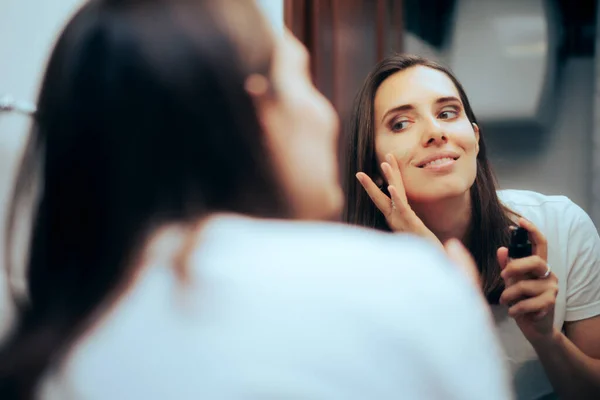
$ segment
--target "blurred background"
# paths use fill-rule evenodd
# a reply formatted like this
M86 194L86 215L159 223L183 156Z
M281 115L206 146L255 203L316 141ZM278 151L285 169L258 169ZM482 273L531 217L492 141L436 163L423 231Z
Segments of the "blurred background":
M284 21L306 45L312 54L312 68L317 86L330 98L343 117L348 115L358 86L375 63L390 52L407 52L428 56L451 67L463 84L477 116L502 188L530 189L547 194L562 194L568 196L593 216L596 226L600 226L600 109L598 80L600 64L596 57L600 36L597 26L598 6L594 0L300 0L284 0Z
M596 56L600 38L597 22L599 9L596 0L258 0L277 30L287 25L308 48L312 56L311 67L316 85L333 103L342 117L347 118L357 89L373 65L385 55L395 52L408 52L428 56L449 65L463 83L479 120L502 188L532 189L547 194L564 194L583 207L600 227L600 61ZM0 101L8 102L8 95L22 104L24 113L0 111L0 222L4 223L8 195L15 169L30 123L26 108L34 103L45 60L62 25L82 0L0 0ZM4 243L4 230L0 229L0 241Z

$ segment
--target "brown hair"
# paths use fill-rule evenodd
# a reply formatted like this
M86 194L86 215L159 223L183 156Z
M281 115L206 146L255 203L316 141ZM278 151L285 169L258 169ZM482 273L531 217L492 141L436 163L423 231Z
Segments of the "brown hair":
M170 225L189 227L212 213L229 212L265 217L284 218L291 215L272 161L252 96L245 89L246 80L252 73L269 77L274 46L259 9L247 1L131 0L90 0L70 19L52 51L42 84L35 118L15 186L7 230L7 247L10 251L19 209L40 180L40 189L33 210L26 264L29 301L18 301L19 316L15 329L0 348L0 399L33 399L39 382L52 366L61 361L105 304L123 292L136 270L145 245L159 227ZM185 278L184 264L194 237L190 236L178 260L180 277ZM227 16L235 4L235 17L246 24L234 24L224 15L227 3ZM240 37L256 43L250 55L246 55Z
M386 231L390 230L383 215L376 207L355 177L356 172L361 171L372 177L378 173L376 154L374 150L375 140L374 117L374 97L381 83L393 74L415 66L423 66L441 71L451 79L458 91L468 119L472 123L478 123L461 84L449 69L432 61L418 56L397 54L380 61L367 77L356 97L348 131L343 180L346 202L343 219L349 223ZM481 274L483 290L490 304L496 304L504 287L497 258L497 249L508 244L512 222L511 215L517 215L501 203L496 192L496 181L489 162L483 135L480 135L477 159L477 171L475 181L471 188L472 212L471 228L468 235L469 241L466 245L475 259Z

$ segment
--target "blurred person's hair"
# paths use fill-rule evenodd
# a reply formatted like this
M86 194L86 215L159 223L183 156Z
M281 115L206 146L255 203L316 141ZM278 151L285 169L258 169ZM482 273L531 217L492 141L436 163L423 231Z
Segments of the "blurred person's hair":
M415 66L422 66L441 71L449 77L457 89L467 117L471 123L478 123L464 89L453 73L446 67L431 60L415 55L397 54L384 59L375 66L365 80L355 99L354 105L347 131L343 171L343 183L345 198L344 220L349 223L386 231L390 230L383 215L376 207L354 175L360 170L369 176L379 176L375 149L374 101L376 93L381 84L391 75ZM514 213L501 203L496 192L497 184L488 158L484 138L480 131L476 178L470 191L472 203L472 222L468 236L469 240L467 246L474 257L481 273L483 290L489 302L493 304L497 303L504 287L497 258L497 248L508 245L510 238L510 226L514 224L510 217ZM388 194L384 185L383 190Z
M248 77L256 73L269 79L274 40L254 2L243 0L92 0L80 9L63 30L50 57L40 91L36 116L18 175L7 228L7 267L10 263L19 207L39 181L39 192L33 211L26 265L28 300L18 302L20 319L0 350L0 399L33 397L38 382L53 364L62 359L79 335L86 330L106 305L122 294L135 272L142 248L155 228L174 223L185 228L214 212L233 212L266 217L285 217L289 215L271 159L254 103L245 86ZM270 90L265 96L277 96Z

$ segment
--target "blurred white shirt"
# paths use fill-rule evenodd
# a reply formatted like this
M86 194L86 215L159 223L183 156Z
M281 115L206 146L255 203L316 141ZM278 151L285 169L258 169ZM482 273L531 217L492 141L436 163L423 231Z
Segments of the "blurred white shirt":
M465 276L436 249L418 238L376 232L337 224L267 221L228 216L215 218L206 226L191 259L189 284L184 285L176 279L169 252L164 249L141 272L135 284L89 333L77 343L67 359L52 372L40 389L41 399L332 399L417 399L506 400L512 397L490 314Z

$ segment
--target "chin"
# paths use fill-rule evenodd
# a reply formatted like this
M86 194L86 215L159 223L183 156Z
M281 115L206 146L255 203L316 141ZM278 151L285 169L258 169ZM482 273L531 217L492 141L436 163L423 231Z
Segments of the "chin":
M331 221L339 221L343 210L344 202L344 196L341 187L335 185L335 188L330 191L322 203L318 204L322 211L320 217L316 219Z
M468 195L471 186L465 185L431 185L429 187L414 191L407 191L407 199L412 203L432 203L449 199L457 198L458 197Z
M340 221L344 203L343 191L339 185L335 184L335 185L328 187L328 189L319 193L313 193L311 197L306 199L297 208L296 219L319 221Z

